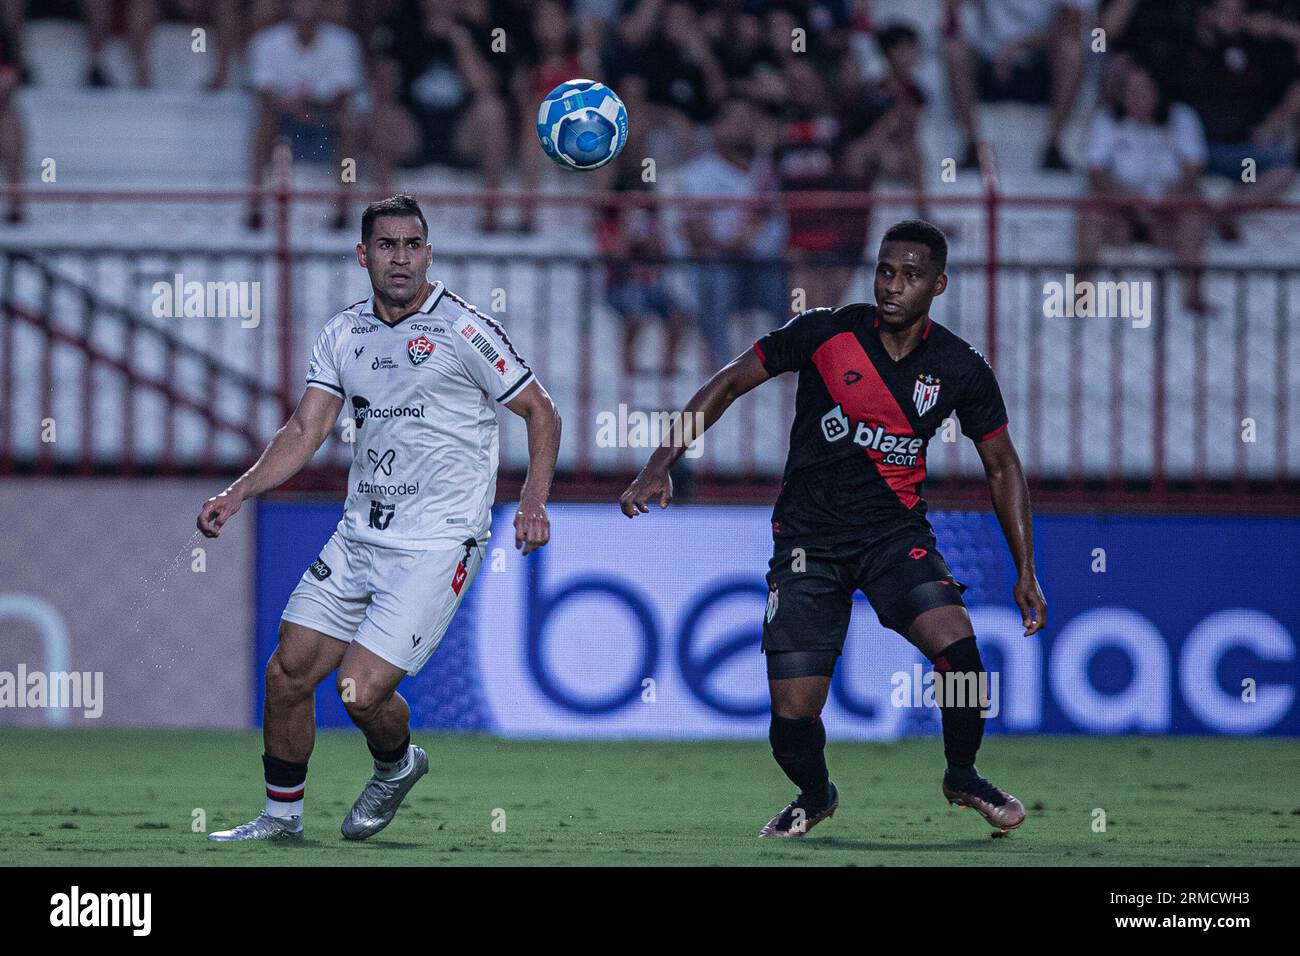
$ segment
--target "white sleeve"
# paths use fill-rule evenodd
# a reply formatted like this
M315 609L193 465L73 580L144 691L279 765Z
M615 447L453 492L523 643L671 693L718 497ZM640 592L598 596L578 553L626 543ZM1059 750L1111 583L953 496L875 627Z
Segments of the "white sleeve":
M343 93L354 93L360 91L364 85L362 66L362 53L359 41L352 32L338 27L331 44L327 71L318 79L320 95L326 100Z
M533 373L525 361L520 357L500 324L480 313L458 317L453 326L453 338L462 365L469 376L487 395L497 402L504 403L516 397L533 378Z
M1191 107L1180 102L1171 104L1169 120L1175 154L1181 162L1201 166L1206 165L1208 153L1203 126L1199 117Z
M271 91L279 89L281 85L279 79L281 71L277 69L277 57L274 48L273 26L262 30L253 36L249 43L248 53L251 86L257 91Z
M1105 109L1101 108L1095 114L1087 136L1086 163L1090 169L1108 169L1112 166L1114 142L1115 121Z
M306 385L324 390L341 397L346 396L341 382L335 348L337 338L331 325L327 325L317 338L308 365L306 377Z

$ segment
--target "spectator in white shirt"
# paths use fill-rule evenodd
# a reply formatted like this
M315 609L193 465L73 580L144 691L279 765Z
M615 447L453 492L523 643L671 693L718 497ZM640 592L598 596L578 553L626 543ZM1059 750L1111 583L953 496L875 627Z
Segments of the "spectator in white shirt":
M1125 70L1115 111L1099 110L1089 131L1087 153L1089 191L1092 196L1116 198L1131 197L1143 200L1192 199L1199 197L1199 178L1205 167L1207 150L1202 124L1194 111L1184 103L1170 103L1146 69L1131 64ZM1184 304L1189 311L1200 313L1207 310L1200 289L1200 263L1210 224L1208 211L1197 209L1155 209L1134 203L1083 209L1077 220L1078 257L1083 274L1095 266L1101 245L1146 242L1172 250L1181 272Z
M351 31L322 19L319 0L296 0L291 6L291 19L262 30L253 37L248 48L252 85L258 98L257 118L252 139L250 174L253 191L260 192L275 137L284 135L292 144L295 159L312 162L330 161L337 173L342 157L356 157L354 146L356 134L353 98L365 89L361 43ZM256 198L246 220L249 228L258 229L263 223ZM342 192L333 228L344 229L348 223Z

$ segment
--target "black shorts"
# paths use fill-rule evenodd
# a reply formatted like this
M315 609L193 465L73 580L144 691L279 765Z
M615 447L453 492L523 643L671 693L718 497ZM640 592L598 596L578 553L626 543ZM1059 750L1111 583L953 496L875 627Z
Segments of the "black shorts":
M980 102L1014 101L1033 104L1049 103L1051 98L1052 68L1050 57L1045 49L1037 48L1030 51L1014 63L1005 82L997 77L992 60L979 58L976 77L977 97Z
M791 651L843 651L855 590L863 590L882 625L907 637L908 595L919 585L934 581L945 582L953 588L951 604L964 605L961 596L967 586L955 579L929 533L915 532L872 546L829 557L803 556L796 551L797 543L778 540L766 579L770 591L763 629L762 646L765 653Z

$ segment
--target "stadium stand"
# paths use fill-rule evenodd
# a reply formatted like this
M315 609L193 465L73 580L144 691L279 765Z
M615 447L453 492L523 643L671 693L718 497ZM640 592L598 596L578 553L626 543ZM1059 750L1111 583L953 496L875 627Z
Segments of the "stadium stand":
M83 88L87 59L84 27L68 20L32 20L25 29L24 54L32 73L18 100L29 131L29 169L55 158L57 181L28 180L26 190L39 214L2 230L4 305L20 316L2 342L14 409L39 407L45 367L58 383L59 402L100 406L93 455L72 443L42 449L36 435L8 434L4 455L14 466L113 469L121 460L184 469L233 466L259 445L184 406L196 402L224 421L244 423L261 441L276 424L277 403L250 404L241 375L254 379L260 396L294 393L308 344L333 311L364 295L364 275L349 262L354 234L327 229L332 169L299 163L264 202L271 223L283 208L287 222L253 234L240 221L252 103L240 88L194 96L210 77L210 61L190 54L188 27L162 23L149 41L155 88L134 89L125 43L111 41L102 60L112 88ZM946 183L940 162L963 148L951 115L937 29L943 3L882 1L870 5L871 23L909 22L922 38L917 78L929 101L919 131L933 216L953 233L952 284L935 317L987 350L996 331L995 359L1031 472L1046 481L1293 481L1300 464L1300 413L1285 392L1300 376L1292 313L1299 290L1288 268L1300 250L1292 209L1253 213L1241 243L1209 242L1206 295L1215 311L1202 320L1179 309L1167 253L1145 246L1106 250L1101 278L1139 275L1154 282L1161 316L1143 345L1128 337L1121 354L1116 320L1076 321L1067 346L1043 336L1041 289L1069 269L1073 260L1073 202L1081 196L1081 176L1038 169L1047 109L1013 102L981 105L981 124L998 132L996 211L979 173L966 171ZM561 470L588 479L629 470L638 451L590 447L595 409L668 407L684 400L707 367L700 339L688 335L677 376L620 374L620 323L602 298L586 181L553 169L545 171L538 231L481 233L474 214L479 179L472 172L433 166L401 172L398 183L430 204L435 273L473 302L488 303L498 289L507 293L501 316L524 354L538 365L578 432L562 451ZM788 397L775 388L713 431L697 489L773 480L785 447L755 440L755 424L788 415ZM152 285L176 276L261 282L261 331L248 335L233 320L171 319L151 315ZM1205 437L1262 408L1283 442L1258 455ZM166 376L185 349L197 349L205 375L182 374L167 392L128 403L123 392L139 388L100 353L146 376ZM1092 59L1061 149L1078 167L1098 93L1100 58ZM908 184L883 180L874 191L872 233L913 212ZM970 447L936 442L930 458L934 475L976 477L980 465ZM522 466L521 424L504 422L503 462L508 472ZM884 63L868 33L858 30L850 38L869 75L879 75ZM671 163L656 186L670 229L679 228L670 200L681 188ZM755 316L736 330L735 341L748 341L780 317ZM859 267L848 286L849 299L869 298L869 270ZM330 442L318 460L329 466L345 462L346 449ZM1229 184L1206 178L1205 194L1222 199ZM663 327L651 327L642 347L661 348ZM996 215L996 252L989 264L990 212ZM1263 365L1276 374L1246 379L1242 370ZM363 175L351 213L358 214L368 185ZM670 280L685 288L684 267L669 267ZM992 277L996 277L996 316L988 320Z

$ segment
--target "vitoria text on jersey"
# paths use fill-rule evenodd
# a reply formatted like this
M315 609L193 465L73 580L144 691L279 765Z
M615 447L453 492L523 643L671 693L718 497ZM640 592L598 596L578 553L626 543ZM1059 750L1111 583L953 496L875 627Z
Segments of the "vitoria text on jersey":
M498 428L494 405L514 399L534 377L498 323L436 283L423 306L391 327L374 315L373 298L356 304L333 317L318 336L308 368L307 384L344 398L343 414L353 419L355 437L345 512L337 530L345 538L398 548L417 549L457 546L471 536L482 540L489 528L498 464Z
M1004 431L1008 418L995 375L982 354L949 330L927 318L918 344L899 361L892 359L882 343L875 307L866 303L806 311L754 343L755 351L768 373L798 372L796 406L782 488L773 513L774 535L838 544L868 544L911 529L930 530L923 493L928 443L945 418L956 411L964 435L979 443Z

